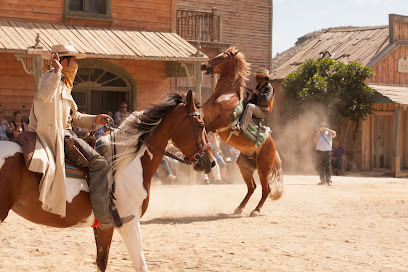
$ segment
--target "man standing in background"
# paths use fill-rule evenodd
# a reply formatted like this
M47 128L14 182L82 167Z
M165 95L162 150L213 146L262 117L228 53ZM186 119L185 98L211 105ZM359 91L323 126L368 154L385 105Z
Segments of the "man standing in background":
M325 183L330 187L332 183L331 178L331 160L332 140L336 135L335 131L328 128L328 126L325 122L321 122L319 128L318 128L314 137L314 143L316 144L317 160L317 165L319 173L320 179L320 183L317 185L324 185Z

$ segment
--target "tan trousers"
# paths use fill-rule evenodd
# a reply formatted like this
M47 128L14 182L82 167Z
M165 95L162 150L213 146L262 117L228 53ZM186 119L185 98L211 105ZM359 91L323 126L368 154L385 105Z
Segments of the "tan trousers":
M250 103L246 105L245 110L242 117L241 118L240 124L240 128L244 131L253 117L261 119L266 118L270 112L264 111L258 106Z

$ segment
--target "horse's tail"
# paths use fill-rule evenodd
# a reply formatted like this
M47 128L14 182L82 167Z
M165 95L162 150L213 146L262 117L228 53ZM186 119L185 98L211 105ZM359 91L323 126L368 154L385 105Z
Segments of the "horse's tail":
M284 193L283 176L282 162L278 152L276 149L276 156L274 165L270 173L269 178L269 183L271 190L269 197L273 200L277 200L282 197L283 193Z

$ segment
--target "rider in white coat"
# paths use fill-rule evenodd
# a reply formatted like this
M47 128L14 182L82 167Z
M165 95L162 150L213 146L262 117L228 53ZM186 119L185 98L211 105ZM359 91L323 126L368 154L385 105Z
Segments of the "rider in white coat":
M64 138L67 134L72 133L72 126L95 130L97 125L106 125L108 116L104 114L96 115L83 114L79 112L76 104L71 94L73 84L78 68L76 59L84 58L85 55L77 53L73 45L68 43L53 46L51 54L43 55L43 58L51 58L51 68L44 73L40 80L38 90L35 94L33 104L29 118L29 130L37 133L36 147L28 170L43 174L40 185L40 198L44 210L66 217L66 209L65 156L70 156L64 152ZM100 222L101 227L107 228L114 227L113 220L109 210L109 196L107 190L107 169L106 162L103 158L81 139L75 139L92 157L89 166L90 187L91 201L95 216ZM122 219L122 223L131 220L134 216ZM98 196L93 195L93 189L98 192Z

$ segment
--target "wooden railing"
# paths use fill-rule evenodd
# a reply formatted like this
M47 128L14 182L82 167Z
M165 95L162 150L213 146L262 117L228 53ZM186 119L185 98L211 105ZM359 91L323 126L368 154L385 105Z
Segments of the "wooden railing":
M220 18L217 13L217 9L213 9L212 12L199 11L187 10L177 10L177 33L182 37L187 40L202 41L212 42L216 42L220 41Z

